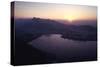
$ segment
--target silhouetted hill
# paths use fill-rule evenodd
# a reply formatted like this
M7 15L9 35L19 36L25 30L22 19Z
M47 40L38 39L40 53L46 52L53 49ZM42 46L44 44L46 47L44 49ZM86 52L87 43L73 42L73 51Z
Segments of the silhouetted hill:
M97 20L74 20L76 21L72 21L72 23L76 23L73 25L89 25L90 26L97 27Z
M62 34L63 35L64 33L65 36L72 36L69 38L74 40L78 38L78 40L83 40L81 39L85 40L89 39L87 40L96 40L97 32L97 31L96 27L89 25L69 25L61 23L58 22L54 20L48 19L36 18L36 17L32 19L30 19L16 20L16 25L15 23L16 28L15 28L17 33L21 34L16 37L20 36L24 36L26 34L32 34L30 35L39 34L39 35L42 34L40 35L47 34ZM94 38L90 38L90 36L92 37ZM66 35L65 34L66 32ZM76 38L73 38L74 37Z

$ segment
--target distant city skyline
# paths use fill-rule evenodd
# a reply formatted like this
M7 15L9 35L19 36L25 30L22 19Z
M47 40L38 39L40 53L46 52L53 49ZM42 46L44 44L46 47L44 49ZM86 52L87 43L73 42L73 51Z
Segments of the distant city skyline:
M71 21L74 20L95 20L97 17L97 7L96 6L92 6L80 5L75 5L61 4L47 3L42 3L32 2L34 3L30 2L21 2L17 1L19 2L15 2L15 9L14 7L15 11L14 9L15 13L14 11L15 15L14 13L15 16L13 17L18 18L30 18L37 17L42 18L57 19L62 19Z

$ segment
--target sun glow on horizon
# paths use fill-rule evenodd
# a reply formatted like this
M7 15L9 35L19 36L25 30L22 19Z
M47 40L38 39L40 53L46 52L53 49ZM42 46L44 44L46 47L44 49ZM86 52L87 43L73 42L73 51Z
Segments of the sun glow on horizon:
M70 22L74 20L76 20L76 18L74 16L70 15L69 16L65 16L64 19L70 21Z

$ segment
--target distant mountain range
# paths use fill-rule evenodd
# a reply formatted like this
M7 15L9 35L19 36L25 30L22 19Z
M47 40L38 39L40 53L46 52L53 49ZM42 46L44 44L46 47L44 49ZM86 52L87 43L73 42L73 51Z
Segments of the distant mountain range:
M63 23L69 25L88 25L96 27L97 25L97 20L75 20L71 21L65 20L61 20L57 19L59 20L55 20L61 23Z

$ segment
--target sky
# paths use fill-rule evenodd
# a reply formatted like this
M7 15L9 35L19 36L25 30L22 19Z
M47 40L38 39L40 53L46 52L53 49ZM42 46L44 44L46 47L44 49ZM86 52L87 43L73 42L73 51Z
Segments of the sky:
M80 5L75 5L61 4L48 3L44 3L30 2L15 2L15 6L14 11L15 18L30 18L37 17L41 18L56 19L62 19L71 21L74 20L91 20L92 18L92 20L97 18L97 7L96 6L92 6Z

